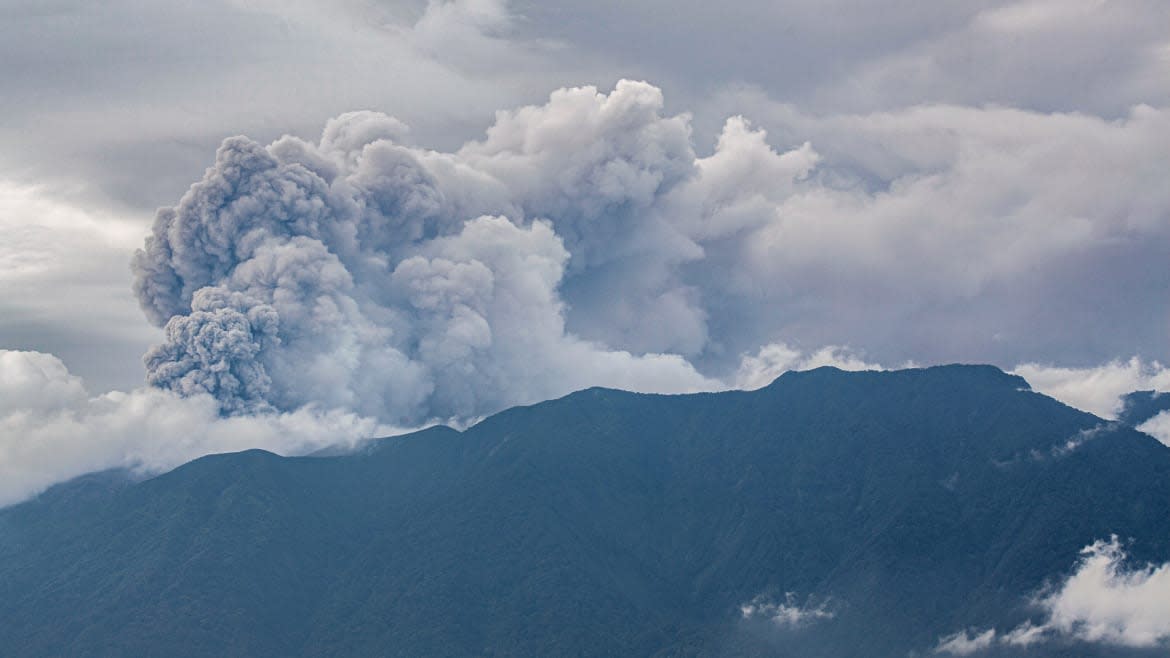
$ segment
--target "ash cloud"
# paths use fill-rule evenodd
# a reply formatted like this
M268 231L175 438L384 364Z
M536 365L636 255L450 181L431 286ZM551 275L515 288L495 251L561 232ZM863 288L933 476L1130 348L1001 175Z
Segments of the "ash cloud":
M546 103L499 112L483 138L448 152L414 146L408 126L379 112L350 112L328 122L316 143L287 135L267 146L239 136L225 141L212 167L174 206L158 212L151 236L134 260L134 289L148 318L166 333L146 357L150 384L184 394L208 393L219 399L226 414L289 410L314 402L401 424L468 419L595 384L672 393L760 383L762 376L784 368L786 345L828 350L813 360L869 368L871 362L1017 360L1016 352L1058 350L1033 343L1044 335L1078 342L1141 339L1102 331L1095 325L1126 301L1106 292L1127 287L1132 274L1151 287L1162 270L1105 264L1148 262L1150 245L1170 243L1170 199L1144 173L1101 177L1100 162L1128 162L1127 172L1157 172L1165 163L1166 112L1143 106L1121 121L993 108L924 107L892 114L811 118L764 106L765 118L816 138L778 151L749 119L732 116L708 157L695 152L688 114L668 115L661 90L644 82L620 81L608 94L591 87L554 90ZM1084 307L1036 314L1037 300L1080 296L1106 304L1077 335L1067 329ZM1079 403L1102 414L1115 392ZM881 184L872 188L847 183L859 171ZM1071 273L1080 262L1092 263L1093 282ZM826 346L865 345L866 359ZM1045 171L1040 185L1028 172Z
M408 132L399 121L373 112L350 113L330 122L316 145L288 136L267 147L239 136L225 141L208 173L173 207L159 211L152 233L134 259L135 291L149 320L165 328L165 340L145 356L149 384L183 394L212 394L227 414L293 410L312 402L400 423L469 418L598 383L641 390L694 391L718 386L678 355L651 348L636 353L577 336L566 328L563 281L643 259L662 276L667 265L695 255L697 247L663 219L647 219L661 195L693 176L696 167L685 117L663 117L660 90L644 83L622 82L609 96L588 88L555 91L547 105L500 114L485 139L448 154L407 146ZM640 294L671 294L678 288L666 282ZM682 303L680 312L701 312Z

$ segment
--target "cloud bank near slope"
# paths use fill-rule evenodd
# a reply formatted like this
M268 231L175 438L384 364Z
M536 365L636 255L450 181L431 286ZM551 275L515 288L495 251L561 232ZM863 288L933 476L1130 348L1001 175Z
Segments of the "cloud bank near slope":
M355 447L368 438L398 434L415 428L389 425L340 407L309 403L290 411L256 407L247 412L225 415L225 402L207 393L190 391L183 393L153 386L95 394L54 355L37 352L0 349L0 476L0 506L17 503L55 484L87 473L114 468L129 469L141 475L157 474L207 454L258 448L285 455L306 454L322 448ZM633 379L639 374L626 371L629 355L589 353L590 345L569 341L579 351L560 354L563 359L597 359L589 373L603 381L623 381L646 390L670 389L679 382ZM841 349L827 349L805 356L783 345L772 345L753 357L743 371L756 373L759 362L775 368L830 364L848 367L857 360ZM709 382L712 388L726 388L724 384ZM644 371L656 375L651 362ZM669 360L663 370L676 366Z
M1107 419L1115 419L1122 409L1122 397L1127 393L1143 390L1170 391L1170 369L1157 362L1144 362L1136 356L1126 361L1115 361L1092 368L1067 368L1028 363L1016 366L1014 372L1024 377L1037 390L1077 408L1085 410Z
M210 393L228 413L293 410L311 401L396 423L477 416L594 384L658 391L705 390L735 379L742 357L778 340L800 346L863 345L879 361L1008 361L1016 350L1063 351L1038 335L1078 343L1140 339L1096 329L1111 309L1067 301L1165 283L1165 268L1150 267L1157 245L1170 245L1170 198L1154 180L1167 163L1170 115L1142 106L1120 121L992 108L919 107L895 114L789 121L824 140L827 156L806 142L779 151L746 118L729 118L711 156L696 155L687 114L667 115L662 92L647 83L622 81L608 94L589 87L556 90L545 104L499 112L483 138L446 153L412 145L409 128L387 115L357 111L331 120L317 143L287 136L265 147L243 137L225 141L208 173L174 207L161 210L144 250L135 258L135 290L149 319L166 330L166 340L147 355L149 383L184 394ZM1070 329L1092 306L1094 319L1078 332Z
M346 409L311 403L283 413L273 408L253 409L250 413L224 416L224 402L205 393L180 394L175 391L147 386L127 392L115 391L96 395L55 356L37 352L0 350L0 474L0 506L16 503L54 484L90 472L111 468L127 468L145 475L158 473L207 454L259 448L286 455L305 454L324 447L353 446L368 438L400 433L408 428L388 425ZM712 388L758 388L787 371L832 366L847 370L879 370L884 368L843 347L827 347L807 353L777 342L743 357L732 381L711 383ZM1170 446L1169 413L1163 413L1139 427ZM612 364L598 363L594 373L615 381L628 376L620 367L628 357L619 355ZM654 390L656 382L643 382L645 390ZM1055 369L1059 375L1068 375L1069 369Z
M183 397L171 391L148 387L130 391L91 395L81 379L71 374L58 358L44 353L0 350L0 474L0 506L17 502L51 485L88 472L114 468L128 468L146 474L164 471L206 454L259 448L287 454L303 454L325 446L353 444L364 438L394 433L395 429L349 412L306 406L292 412L223 418L218 401L206 394Z
M1170 645L1170 618L1165 611L1170 609L1170 563L1129 569L1125 564L1126 554L1115 535L1107 541L1098 541L1082 549L1082 558L1074 572L1059 586L1037 598L1035 604L1045 615L1039 624L1029 622L1002 634L993 628L980 631L963 631L940 639L934 653L951 655L969 655L998 646L1023 648L1037 643L1068 640L1140 648L1164 647Z

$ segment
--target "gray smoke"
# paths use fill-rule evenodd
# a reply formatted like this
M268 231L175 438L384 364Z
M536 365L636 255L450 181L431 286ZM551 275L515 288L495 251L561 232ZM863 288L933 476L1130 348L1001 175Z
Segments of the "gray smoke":
M561 288L566 273L593 271L613 260L660 252L661 237L673 230L663 222L642 219L661 195L693 174L695 158L685 117L661 117L662 95L650 85L624 82L608 97L586 88L555 93L547 106L502 115L485 140L450 154L407 146L408 132L399 121L373 112L350 113L330 122L316 145L288 136L266 147L239 136L225 141L208 173L173 207L158 212L152 234L134 260L135 290L149 319L165 328L165 341L145 355L149 384L186 394L211 393L227 414L293 410L310 402L401 423L475 416L596 383L655 390L696 390L715 386L681 357L644 351L638 355L582 339L567 331Z
M880 115L807 117L784 105L759 108L794 139L788 151L775 151L764 132L740 117L729 118L710 156L695 154L688 115L665 116L661 91L646 83L622 81L607 95L591 87L555 90L546 104L499 112L484 138L447 153L414 146L405 124L376 112L354 112L332 119L316 144L288 135L265 147L240 136L224 141L214 164L174 207L161 210L144 248L134 259L135 291L149 319L166 330L165 340L146 355L149 383L187 395L210 393L226 414L294 410L311 403L400 424L474 417L594 384L666 392L726 387L785 349L810 352L832 345L864 347L866 362L942 361L1107 360L1147 344L1157 325L1134 321L1115 326L1112 317L1170 312L1165 290L1164 246L1170 245L1170 201L1159 176L1167 163L1170 112L1143 106L1117 122L1083 116L938 106ZM1103 171L1102 162L1126 163Z

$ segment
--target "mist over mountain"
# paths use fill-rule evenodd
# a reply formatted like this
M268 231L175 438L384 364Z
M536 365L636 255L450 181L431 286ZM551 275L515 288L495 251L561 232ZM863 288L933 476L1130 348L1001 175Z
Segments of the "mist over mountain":
M906 656L936 653L1071 656L1164 655L1170 635L1164 604L1170 564L1170 448L1122 423L1110 423L1031 391L1024 379L986 366L949 366L898 371L848 373L832 368L787 373L761 390L666 396L593 388L532 406L509 409L460 432L443 426L371 443L355 454L286 458L258 450L205 457L145 482L112 472L82 477L0 513L0 641L5 656L418 655Z

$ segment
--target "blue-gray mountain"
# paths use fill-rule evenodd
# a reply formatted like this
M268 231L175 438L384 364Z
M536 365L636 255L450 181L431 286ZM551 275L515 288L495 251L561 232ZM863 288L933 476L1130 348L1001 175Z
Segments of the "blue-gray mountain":
M1135 427L1153 418L1164 411L1170 411L1170 394L1151 390L1131 392L1123 397L1123 407L1118 419L1122 423Z
M542 404L505 411L461 432L441 427L373 443L359 454L288 458L257 451L207 457L147 481L133 482L115 473L87 476L0 513L0 651L4 656L458 656L473 655L900 656L929 653L942 635L966 628L1012 628L1030 616L1029 596L1070 573L1083 546L1117 533L1137 562L1170 560L1170 448L1122 424L1110 424L1030 391L1025 381L988 366L949 366L892 372L847 373L827 368L785 375L759 391L667 396L592 389ZM829 613L794 626L743 617L741 606L754 600L787 601ZM1108 646L1047 642L1026 655L1141 655Z

